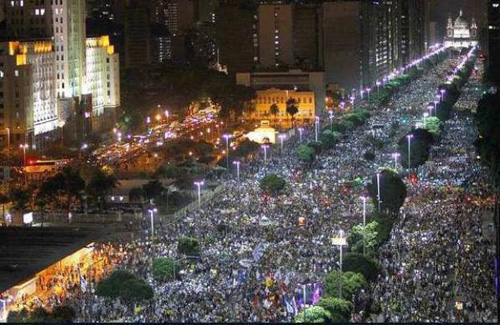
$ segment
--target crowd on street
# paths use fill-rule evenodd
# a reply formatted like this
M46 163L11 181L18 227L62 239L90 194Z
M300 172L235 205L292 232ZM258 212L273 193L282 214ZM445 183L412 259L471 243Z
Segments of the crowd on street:
M300 143L297 136L287 139L281 151L279 146L270 148L264 161L263 151L254 161L241 166L242 176L240 182L234 176L225 181L226 191L177 220L163 220L155 224L153 241L150 224L146 224L134 240L126 239L101 245L96 248L117 269L128 269L144 278L155 289L155 297L149 302L133 306L97 297L95 293L96 280L88 276L85 291L73 295L66 300L77 310L77 321L170 322L290 322L304 306L316 303L323 291L321 284L328 272L339 268L339 248L331 244L332 238L362 222L362 196L367 194L364 186L380 167L394 166L393 156L399 139L406 134L428 109L428 105L435 100L437 88L457 63L458 59L447 59L395 94L387 105L371 112L372 116L367 123L345 136L335 148L318 156L310 168L297 158L296 149ZM491 252L481 229L482 216L488 206L482 203L490 191L486 178L487 172L476 159L472 142L476 139L471 117L456 116L446 124L442 139L432 153L432 159L421 171L420 181L415 185L409 184L409 198L387 244L381 248L380 261L384 272L371 290L375 302L381 305L381 317L390 321L411 321L494 320L494 290ZM173 257L183 264L180 279L162 284L153 279L151 269L152 259L158 257ZM283 196L268 196L259 189L259 179L270 173L276 173L287 181ZM200 257L196 259L185 258L177 252L178 239L184 236L197 238L202 245ZM384 142L383 148L377 148L374 161L362 159L374 136ZM303 141L314 138L314 128L306 128ZM352 185L354 179L362 179L361 186ZM384 125L376 134L373 125Z

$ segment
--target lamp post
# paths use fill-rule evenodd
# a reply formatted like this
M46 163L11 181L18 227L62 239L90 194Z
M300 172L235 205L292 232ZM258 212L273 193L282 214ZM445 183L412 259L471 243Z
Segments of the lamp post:
M332 109L331 111L329 111L330 127L331 129L333 126L333 124L334 114Z
M411 139L413 138L413 134L409 134L408 136L407 134L408 144L408 169L412 168L411 167Z
M446 90L445 89L441 89L440 91L441 95L441 102L444 101L444 95L446 92Z
M284 140L286 137L286 135L285 134L281 134L278 136L280 140L280 147L281 153L283 153L284 147Z
M317 143L318 139L318 137L319 127L320 119L317 115L315 118L315 140Z
M264 150L264 165L268 164L267 163L267 150L269 147L269 146L265 144L261 146Z
M197 181L199 182L195 182L193 183L197 186L198 198L198 204L200 208L201 206L201 186L205 185L203 181Z
M371 88L367 88L366 90L367 92L367 98L369 102L370 100L370 96Z
M304 129L302 128L298 128L299 134L299 138L300 142L302 142L303 134Z
M394 159L395 167L396 172L398 169L398 158L400 157L400 153L393 153L392 155Z
M352 109L353 112L355 108L354 104L355 102L355 97L353 96L351 97L350 97Z
M156 213L158 211L157 208L153 208L153 207L148 210L150 214L151 226L151 237L153 240L154 236L154 213Z
M363 255L366 255L366 203L367 197L363 196L361 198L363 202Z
M378 94L379 92L379 90L381 83L380 81L376 81L377 91Z
M437 117L437 104L440 102L437 101L432 102L434 103L434 112Z
M167 110L165 110L164 114L165 112L165 114L167 126L168 126L169 115L169 111Z
M226 162L227 168L229 171L229 140L231 137L232 136L228 134L224 134L223 137L225 138L226 142Z
M20 148L23 149L23 159L24 171L24 175L25 185L27 185L27 173L26 169L27 165L26 158L26 149L28 148L28 144L25 143L20 145Z
M429 112L429 116L431 116L432 118L433 114L433 108L435 108L431 105L429 105L428 108Z
M239 183L240 179L240 161L233 161L233 164L236 165L237 171L237 180Z
M339 230L339 236L335 238L336 237L332 238L332 244L336 246L339 246L340 252L340 273L339 294L339 298L342 298L342 282L343 262L343 246L347 246L346 236L345 238L344 234L344 230Z
M376 176L377 178L377 194L378 208L378 212L380 212L381 195L380 190L380 176L381 176L380 172L377 172Z

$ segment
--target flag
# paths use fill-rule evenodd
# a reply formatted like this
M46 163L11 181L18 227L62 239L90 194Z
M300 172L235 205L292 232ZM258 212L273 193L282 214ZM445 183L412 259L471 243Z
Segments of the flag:
M261 244L258 244L254 249L252 253L252 255L255 261L257 262L261 259L264 254L265 250L265 246Z
M288 314L295 314L295 313L292 303L286 300L285 301L286 307Z
M316 290L314 290L312 298L312 304L315 305L317 304L320 298L320 287L318 284Z
M292 299L292 305L294 312L294 316L297 316L297 312L298 310L296 300L294 296Z
M80 286L83 293L84 291L84 294L87 290L87 284L88 284L84 277L80 274Z

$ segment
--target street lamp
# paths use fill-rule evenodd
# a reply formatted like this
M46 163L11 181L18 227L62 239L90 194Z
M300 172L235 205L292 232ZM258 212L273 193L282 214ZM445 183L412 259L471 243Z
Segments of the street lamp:
M409 134L408 136L407 134L408 144L408 169L412 168L411 167L411 139L414 137L413 134Z
M158 211L157 208L152 208L148 209L148 211L150 213L151 225L151 237L153 240L154 234L154 213L156 213Z
M361 198L363 202L363 255L366 255L366 203L367 197L363 196Z
M350 98L352 107L352 111L354 111L355 107L354 109L355 97L353 96L351 97Z
M278 136L280 140L280 147L281 153L283 153L284 147L284 140L286 137L286 135L285 134L281 134Z
M266 166L267 160L267 150L269 147L269 146L265 144L261 146L264 150L264 163Z
M343 297L342 296L342 282L343 262L343 246L347 246L347 243L345 235L343 230L339 230L338 235L339 233L338 237L336 237L332 238L332 244L335 246L339 246L340 252L340 274L339 293L339 298Z
M368 88L366 89L368 97L367 95L367 98L369 102L370 100L370 96L371 88Z
M302 139L304 128L298 128L299 134L299 139L301 143L302 141Z
M232 136L228 134L224 134L223 137L224 139L225 137L226 143L226 161L227 169L229 169L229 140L231 137Z
M236 165L237 169L237 179L239 183L240 180L240 161L233 161L233 164Z
M445 89L441 89L440 91L441 95L441 101L444 101L444 95L446 92L446 90Z
M8 128L5 128L7 132L7 149L10 149L10 128L6 127Z
M377 91L378 94L379 92L379 90L381 83L380 81L376 81Z
M169 113L168 109L167 111L166 109L164 113L165 115L167 124L168 126Z
M431 105L430 105L427 107L429 111L429 116L433 116L433 111L434 107Z
M378 208L378 212L380 212L381 195L380 190L380 176L381 176L380 172L377 172L376 176L377 178L377 192Z
M315 119L315 139L316 143L318 141L318 137L319 127L320 120L319 116L316 116Z
M400 157L400 153L393 153L392 156L394 159L395 165L395 169L397 172L398 168L398 158Z
M434 110L436 117L437 115L437 104L440 102L437 101L432 102L434 103Z
M193 183L197 186L198 198L198 204L200 208L201 206L201 186L205 185L203 181L197 181L199 182L195 182Z
M329 113L330 124L330 128L334 127L333 126L333 122L334 116L333 110L330 110Z

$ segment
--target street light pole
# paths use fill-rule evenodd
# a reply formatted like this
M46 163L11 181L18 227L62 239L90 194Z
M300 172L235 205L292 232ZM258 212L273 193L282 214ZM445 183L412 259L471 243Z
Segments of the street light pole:
M377 178L377 192L378 208L378 212L380 212L381 193L380 192L380 176L381 176L380 172L377 172L376 176Z
M280 134L279 136L280 142L280 146L281 154L283 153L284 147L284 138L287 136L284 134Z
M302 141L303 133L304 129L302 128L298 128L299 134L299 139L301 143Z
M224 134L223 137L225 138L226 142L226 162L227 168L229 171L229 140L231 137L232 136L228 134Z
M411 134L409 135L407 135L408 143L408 168L410 171L411 165L411 140L413 137L413 135Z
M237 169L237 180L239 183L240 179L240 161L233 161L233 164L236 165Z
M204 183L202 180L201 182L197 182L193 183L197 186L198 196L198 204L200 208L201 206L201 186L205 184Z
M318 138L319 126L319 121L320 119L317 115L315 118L315 141L318 142Z
M150 208L149 210L151 222L151 238L153 241L154 235L154 213L158 211L157 208Z
M398 159L400 155L399 153L393 153L393 157L395 161L395 169L397 172L398 168Z
M361 198L363 202L363 255L366 255L366 202L367 198L363 196Z
M7 148L9 151L10 147L10 128L6 127L8 128L5 128L7 132Z

